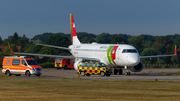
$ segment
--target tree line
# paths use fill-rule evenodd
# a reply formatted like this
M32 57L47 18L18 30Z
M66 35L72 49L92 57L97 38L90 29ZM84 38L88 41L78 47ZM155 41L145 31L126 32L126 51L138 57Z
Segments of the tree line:
M134 36L126 34L122 34L122 33L118 34L102 33L97 35L95 34L84 32L79 32L77 33L79 40L83 43L90 43L95 42L103 44L129 44L134 46L138 51L141 56L159 55L168 54L172 54L174 53L175 45L177 45L177 51L179 53L180 53L180 48L178 48L179 45L180 47L180 34L169 35L163 36L155 36L143 34L142 35ZM12 36L7 36L9 37L3 40L0 36L0 46L7 46L7 42L9 42L13 51L17 51L16 46L21 46L21 52L30 53L46 54L61 55L72 55L66 50L58 49L36 45L34 44L37 43L41 43L45 44L58 46L67 47L71 44L71 39L70 34L60 33L45 33L37 35L35 35L32 39L28 38L24 35L20 37L16 31ZM180 59L179 54L177 56L173 57L156 58L150 59L146 59L140 60L145 64L180 64ZM52 65L54 62L54 58L47 58L39 59L39 57L34 57L38 63L43 64L51 63ZM0 61L2 61L3 57L9 55L13 55L10 51L8 47L3 53L1 49L0 50ZM0 66L1 64L3 62L0 62Z

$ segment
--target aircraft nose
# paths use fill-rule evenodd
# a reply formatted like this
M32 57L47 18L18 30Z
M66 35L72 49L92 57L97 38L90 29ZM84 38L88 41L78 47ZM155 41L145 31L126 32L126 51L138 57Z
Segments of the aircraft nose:
M137 56L133 56L130 60L130 63L135 65L139 64L140 60L141 59Z

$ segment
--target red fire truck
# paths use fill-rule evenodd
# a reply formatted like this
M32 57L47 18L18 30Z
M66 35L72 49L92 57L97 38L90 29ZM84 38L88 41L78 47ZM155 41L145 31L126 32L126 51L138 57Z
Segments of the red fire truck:
M61 69L67 70L68 69L74 69L74 62L70 59L69 59L55 58L55 66L58 70Z

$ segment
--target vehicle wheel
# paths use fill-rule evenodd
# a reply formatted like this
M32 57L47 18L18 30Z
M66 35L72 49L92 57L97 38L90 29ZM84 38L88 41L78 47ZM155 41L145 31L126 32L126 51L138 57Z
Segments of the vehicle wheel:
M64 70L67 70L68 69L66 64L64 67Z
M21 76L21 74L15 74L15 76Z
M105 75L109 77L111 75L109 74Z
M119 69L119 75L122 75L122 69Z
M85 73L83 72L81 72L81 76L85 76Z
M105 73L103 72L100 73L101 76L105 76Z
M114 75L117 75L117 69L114 69Z
M36 74L37 78L38 77L42 74Z
M28 71L26 71L25 75L29 77L30 76L31 76L29 69Z
M61 69L59 68L58 66L57 70Z
M10 76L12 75L8 69L5 73L5 75Z
M87 75L88 76L90 76L89 72Z

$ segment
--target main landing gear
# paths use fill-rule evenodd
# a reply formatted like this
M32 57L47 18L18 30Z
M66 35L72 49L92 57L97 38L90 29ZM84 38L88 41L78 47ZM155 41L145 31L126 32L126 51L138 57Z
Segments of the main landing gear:
M117 75L119 72L119 75L122 75L123 71L122 73L122 69L116 69L115 67L114 71L114 75Z

